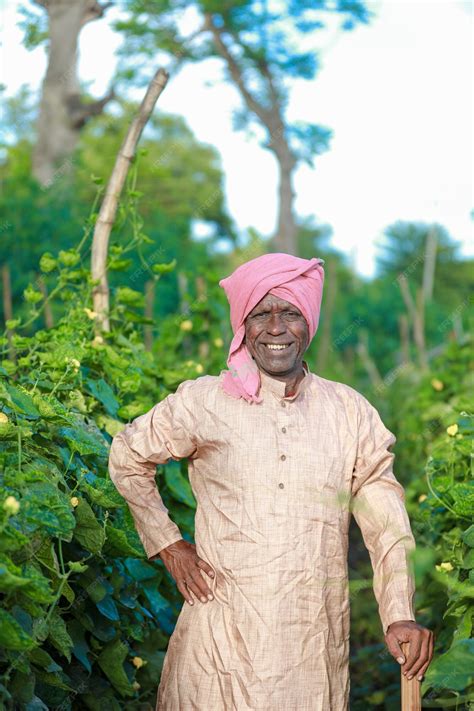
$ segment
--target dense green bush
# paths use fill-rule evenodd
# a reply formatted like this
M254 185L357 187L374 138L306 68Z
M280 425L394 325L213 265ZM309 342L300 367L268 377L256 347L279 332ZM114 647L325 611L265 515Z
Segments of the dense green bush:
M432 361L426 374L410 366L402 369L398 377L379 394L380 406L385 412L387 425L397 434L395 473L405 487L407 507L417 545L414 558L417 591L416 606L418 621L433 630L436 637L435 656L422 684L423 707L472 709L474 705L474 641L472 634L474 607L474 475L473 463L474 415L472 408L474 391L474 357L471 339L466 338L462 344L448 343L441 355ZM368 705L390 711L399 710L399 668L384 647L376 607L371 588L371 571L367 562L358 565L351 582L353 655L351 660L352 708L356 711Z
M7 337L2 337L3 358L0 369L0 591L3 600L0 621L0 704L9 709L73 708L108 709L152 708L167 641L183 601L161 561L148 563L127 507L107 475L108 444L125 423L153 406L186 378L196 377L204 367L191 358L179 363L175 359L188 333L179 318L168 336L175 363L162 363L156 353L147 352L143 347L142 318L134 307L141 307L142 295L126 287L116 290L111 317L112 333L94 336L94 314L89 303L90 279L79 253L73 250L57 259L51 255L42 259L43 269L55 269L68 312L54 329L37 331L33 337L20 335L18 323L10 323L15 358L8 348ZM195 503L181 465L173 462L158 469L160 491L185 537L192 540ZM34 318L39 302L33 288L24 293ZM205 311L205 299L199 300L200 318ZM191 323L194 317L191 310L185 320Z

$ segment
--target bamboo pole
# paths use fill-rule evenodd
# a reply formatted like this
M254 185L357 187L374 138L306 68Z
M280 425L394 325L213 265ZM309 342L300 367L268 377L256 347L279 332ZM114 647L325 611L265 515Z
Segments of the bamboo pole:
M95 226L92 244L91 267L92 278L95 283L92 294L93 298L93 309L98 315L95 322L97 331L110 331L109 312L109 291L106 264L107 260L109 238L115 219L119 200L130 165L134 157L137 145L143 130L150 117L158 98L167 84L169 74L164 70L159 68L152 80L136 115L131 124L116 158L115 164L110 177Z
M401 711L421 711L421 696L420 683L415 676L412 680L408 680L401 670ZM409 642L402 642L401 647L406 660L408 658L409 650Z

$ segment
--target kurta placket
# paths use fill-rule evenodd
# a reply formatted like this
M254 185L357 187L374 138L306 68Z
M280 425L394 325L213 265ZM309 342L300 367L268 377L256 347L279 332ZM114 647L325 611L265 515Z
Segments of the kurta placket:
M414 618L412 602L414 585L407 555L414 545L401 486L392 472L394 435L385 427L374 407L360 394L348 386L313 375L305 364L307 372L292 396L285 396L285 384L261 372L262 403L250 403L230 397L221 387L221 376L206 376L180 384L178 390L129 425L113 440L109 462L110 476L130 506L138 531L149 558L182 537L178 528L170 518L155 483L155 464L188 457L190 483L196 499L195 538L197 553L215 569L215 579L204 577L214 593L214 601L183 605L165 657L157 699L157 711L222 711L256 709L278 711L346 711L348 702L349 605L347 559L350 500L374 567L374 588L384 632L392 621Z

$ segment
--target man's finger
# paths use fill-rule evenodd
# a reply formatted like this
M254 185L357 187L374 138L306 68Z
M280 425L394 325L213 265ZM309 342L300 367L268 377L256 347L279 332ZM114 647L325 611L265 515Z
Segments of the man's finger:
M175 582L179 591L187 602L191 605L195 604L190 593L184 581L185 580L179 580Z
M406 676L410 679L417 675L419 671L424 665L428 661L429 655L429 633L422 633L422 636L420 650L418 657Z
M403 664L405 661L405 656L402 650L400 643L396 637L394 633L389 633L386 637L386 641L387 647L389 651L399 664Z
M194 570L188 571L188 588L190 588L195 595L202 603L206 603L208 599L207 595L211 593L202 576L200 570L196 568L196 573Z
M428 656L427 660L423 665L417 672L417 679L421 682L428 667L431 662L433 656L434 640L434 634L430 633L428 641Z
M197 565L203 570L212 578L216 577L215 576L214 570L212 568L207 562L200 558L199 558L197 562Z
M420 630L416 629L410 632L409 647L409 651L407 660L403 668L403 672L407 677L410 672L412 667L418 658L419 657L422 641L422 634Z

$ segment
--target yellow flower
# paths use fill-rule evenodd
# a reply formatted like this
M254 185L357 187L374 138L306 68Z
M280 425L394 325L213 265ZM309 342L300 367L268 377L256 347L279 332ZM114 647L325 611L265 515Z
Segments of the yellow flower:
M93 346L102 345L104 342L104 340L101 335L100 337L99 335L93 339L92 344Z
M181 322L180 327L181 330L184 331L191 331L193 327L193 325L192 321L188 319Z
M449 562L443 562L439 565L436 565L436 570L440 572L445 572L443 571L449 572L453 570L453 565Z
M443 382L438 379L435 378L431 380L431 384L433 388L437 391L439 391L443 390L444 386Z
M77 507L78 506L80 502L78 497L74 496L72 498L71 496L70 502L73 507Z
M98 313L86 307L83 309L87 316L92 320L96 318L97 318Z
M204 369L202 365L203 364L197 364L195 367L195 368L198 373L202 373Z
M447 434L454 437L457 434L458 430L458 426L455 422L455 424L448 426L446 430Z
M132 659L132 664L138 669L140 669L146 663L141 657L137 656Z
M3 503L3 508L8 515L16 515L20 508L20 503L14 496L10 495L5 500Z
M132 685L133 689L138 691L141 687L141 685L136 681L134 681Z
M75 358L66 358L65 360L66 364L72 366L75 372L78 372L78 370L81 364L80 361Z
M419 502L421 503L422 502L426 500L427 499L427 495L425 494L423 494L419 496L418 501Z
M2 412L0 412L0 423L5 424L9 422L9 420L6 414Z
M215 347L216 347L218 348L223 347L224 343L222 338L218 337L219 338L215 338L213 342Z

